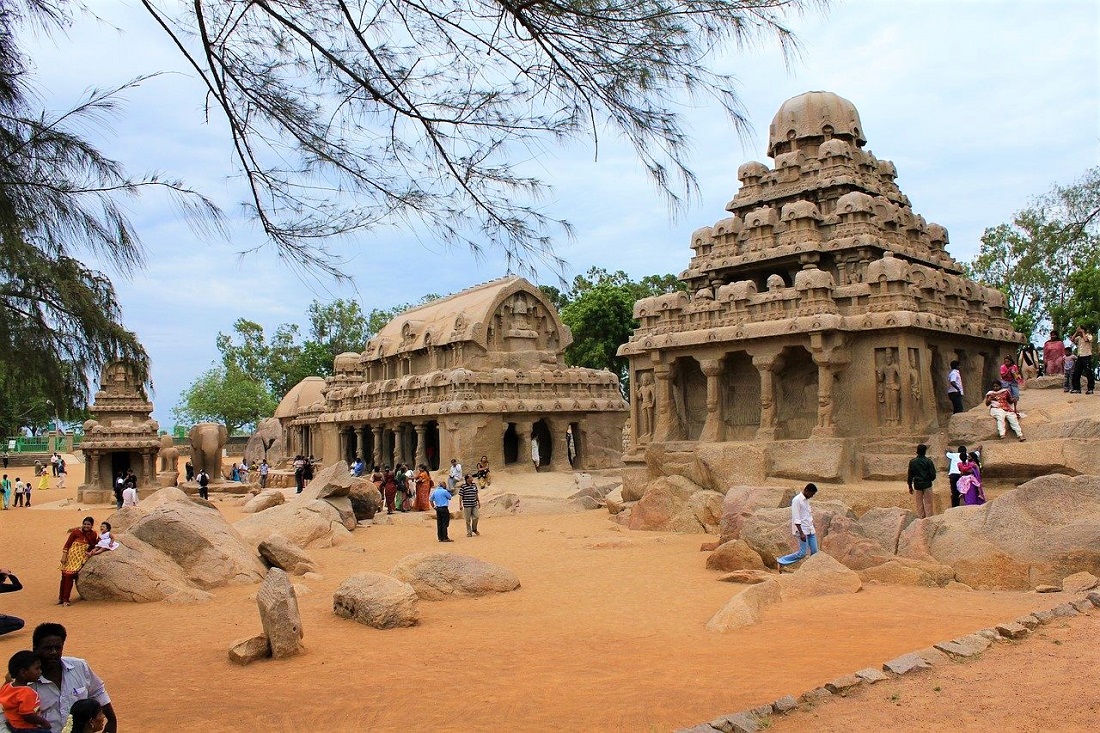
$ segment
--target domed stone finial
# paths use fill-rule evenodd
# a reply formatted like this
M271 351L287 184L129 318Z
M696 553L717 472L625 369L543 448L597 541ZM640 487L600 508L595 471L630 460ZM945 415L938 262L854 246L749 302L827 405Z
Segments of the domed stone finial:
M770 128L768 155L774 157L802 147L802 142L817 145L834 138L848 141L855 147L862 147L866 142L858 112L851 102L831 92L811 91L792 98L783 103L773 119Z

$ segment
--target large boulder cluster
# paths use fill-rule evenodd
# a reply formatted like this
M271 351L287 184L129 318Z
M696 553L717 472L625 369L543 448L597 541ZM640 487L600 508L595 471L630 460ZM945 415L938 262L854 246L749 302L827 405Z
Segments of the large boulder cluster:
M336 546L347 541L358 522L350 494L357 481L349 472L347 464L341 461L319 472L302 493L283 503L274 502L269 506L237 521L234 526L244 539L255 546L274 535L280 535L301 548ZM253 500L263 497L262 493Z

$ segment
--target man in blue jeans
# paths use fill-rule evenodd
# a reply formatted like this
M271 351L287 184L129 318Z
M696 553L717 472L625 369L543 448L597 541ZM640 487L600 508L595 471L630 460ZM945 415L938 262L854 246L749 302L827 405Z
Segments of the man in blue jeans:
M805 487L802 492L796 495L792 501L791 508L791 515L792 533L799 539L799 549L795 552L777 559L778 565L785 566L798 562L808 554L812 555L818 553L818 545L813 520L812 509L808 500L814 497L818 490L815 484L809 483Z

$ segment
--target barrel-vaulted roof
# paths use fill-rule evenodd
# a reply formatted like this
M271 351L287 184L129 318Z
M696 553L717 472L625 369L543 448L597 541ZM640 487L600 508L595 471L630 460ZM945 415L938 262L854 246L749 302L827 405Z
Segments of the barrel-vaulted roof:
M509 276L481 284L408 310L395 317L369 342L363 356L364 360L371 360L435 346L464 342L474 342L484 348L488 348L488 329L497 310L503 303L517 293L524 292L530 305L540 304L552 321L557 337L557 347L559 352L572 343L571 333L562 323L555 309L540 289L522 277Z
M290 419L299 415L308 407L315 403L323 400L322 389L327 385L323 377L311 376L304 379L292 388L281 400L274 414L274 418L285 419Z

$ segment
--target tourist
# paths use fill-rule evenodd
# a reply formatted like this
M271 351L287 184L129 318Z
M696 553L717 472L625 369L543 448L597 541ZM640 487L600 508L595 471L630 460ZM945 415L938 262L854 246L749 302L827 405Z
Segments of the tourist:
M23 586L19 580L10 569L0 569L0 594L4 593L15 592L22 590ZM0 635L4 635L22 629L25 624L22 618L0 614Z
M123 497L122 506L124 507L131 506L136 507L139 502L138 490L134 487L129 486L123 490Z
M568 460L571 468L575 467L576 449L575 437L572 430L571 424L566 430L566 447Z
M58 482L57 489L65 489L65 482L67 475L67 471L66 464L63 458L61 458L58 463Z
M405 484L406 490L406 498L404 505L406 511L412 511L415 500L416 483L415 480L415 472L411 466L405 464L405 472L406 480Z
M1078 327L1072 339L1075 345L1077 357L1072 376L1071 393L1081 394L1081 375L1086 375L1087 387L1086 394L1093 394L1095 378L1093 368L1093 356L1092 352L1093 338L1091 333L1087 333L1082 326Z
M9 453L5 450L0 457L0 461L2 461L2 466L5 471L8 467L10 458Z
M933 486L936 476L936 471L933 461L926 456L928 446L924 444L919 444L916 450L917 455L909 462L907 478L908 490L914 498L915 512L919 518L926 518L934 515Z
M113 486L113 490L116 502L116 508L122 508L122 493L125 488L126 480L125 472L120 471L116 477Z
M993 382L990 390L985 394L984 402L989 408L990 415L994 417L999 437L1003 439L1006 435L1005 426L1006 420L1020 441L1025 441L1020 425L1018 413L1011 409L1011 396L1008 389L1001 387L1000 382Z
M1020 394L1020 386L1021 378L1019 370L1012 356L1005 356L999 371L1001 386L1005 388L1009 391L1011 397L1013 409L1016 409Z
M12 485L6 473L0 480L0 502L2 502L2 509L6 511L9 507L10 498L12 493Z
M89 551L88 556L90 557L117 549L120 545L111 535L111 524L108 522L102 522L100 526L100 536L95 546Z
M809 482L801 492L794 497L791 504L791 523L793 535L798 538L799 546L798 551L776 559L780 566L790 565L804 558L807 554L812 555L818 553L818 546L810 501L814 497L818 490L815 484Z
M30 480L23 482L23 487L24 507L31 507L32 491L32 485Z
M97 700L91 699L77 700L72 706L62 733L98 733L104 730L107 720L103 711L103 707Z
M240 482L246 484L250 483L249 478L249 468L246 462L243 459L239 467L239 478Z
M372 471L370 479L371 483L374 484L375 488L379 490L381 496L383 493L383 475L378 466L372 466Z
M1064 378L1063 385L1063 391L1067 393L1072 389L1072 377L1076 363L1076 356L1073 350L1073 346L1066 349L1066 354L1063 363L1063 374Z
M1019 357L1019 363L1021 376L1024 381L1038 377L1038 354L1034 345L1029 342L1022 348Z
M964 411L963 398L964 392L960 368L960 362L954 359L950 364L950 370L947 378L948 382L947 393L952 405L952 409L953 413L960 413Z
M35 470L34 476L40 476L43 470L43 465L40 459L36 459L34 463L34 472Z
M51 474L56 478L57 474L59 456L57 452L51 454L49 461L50 461Z
M381 490L385 500L387 514L393 515L395 508L395 502L397 491L397 485L394 472L390 470L389 466L385 466L382 475L382 485Z
M38 692L28 684L39 679L42 671L41 664L32 650L17 651L10 659L8 665L9 680L0 689L0 700L8 730L18 733L51 733L50 721L43 717Z
M437 533L438 542L454 542L448 536L448 529L450 521L450 516L449 503L452 496L452 493L443 482L439 482L437 488L432 491L429 498L430 504L436 513Z
M62 552L61 565L61 578L58 605L70 606L70 596L74 584L91 551L95 546L99 539L93 528L95 524L93 517L84 517L81 527L70 529Z
M407 512L406 504L408 496L408 479L405 464L398 464L394 473L394 481L396 486L395 497L395 506L397 511L402 512Z
M38 491L46 490L50 488L50 474L44 470L39 478L39 481L37 487Z
M364 465L362 459L357 456L352 463L351 467L351 471L354 476L359 477L362 475Z
M311 453L303 464L303 472L302 476L303 480L303 486L308 486L314 475L314 469L316 461L313 455Z
M30 501L28 486L17 476L14 488L14 506L20 507L29 506L29 499Z
M232 482L239 482L240 478L238 465L234 462L231 466L231 471L228 480Z
M185 480L189 482L194 480L195 475L194 466L189 459L185 464Z
M429 498L432 487L432 480L426 464L420 464L415 475L415 499L413 509L416 511L427 511L431 508Z
M296 493L302 493L304 486L305 458L301 454L297 454L293 462L293 465L296 488Z
M457 459L451 459L447 477L447 489L453 492L463 474L462 466L457 461Z
M1043 345L1043 362L1042 367L1044 376L1059 376L1063 374L1063 362L1065 358L1066 352L1065 344L1057 331L1051 331L1049 340Z
M479 536L478 527L480 501L479 494L479 487L475 484L471 475L466 474L462 485L459 489L459 493L463 514L465 520L467 537Z
M476 470L474 476L478 483L479 488L483 489L490 485L491 482L489 462L487 456L483 455L480 460L476 465Z
M265 457L261 462L259 467L260 483L260 489L266 489L270 468L270 467Z
M209 475L204 467L199 470L197 477L197 482L199 485L199 492L200 498L208 500L209 496L208 492L208 488L210 481Z
M959 465L962 475L958 482L958 489L966 506L973 506L984 504L986 500L982 486L980 461L977 452L972 452L963 455Z
M60 733L76 702L82 699L95 699L102 707L102 712L106 719L105 733L117 733L117 720L103 681L94 673L84 659L62 656L67 633L63 625L53 623L44 623L36 627L33 636L33 649L42 666L42 675L38 680L30 682L40 697L43 714L49 722L52 733Z
M537 472L540 465L540 451L539 440L537 436L533 435L531 437L531 458L535 472Z
M961 501L961 496L958 487L958 480L962 474L959 468L960 461L964 459L967 453L967 449L965 445L958 445L958 453L947 452L946 456L948 460L948 473L950 485L951 499L951 508L958 507Z

